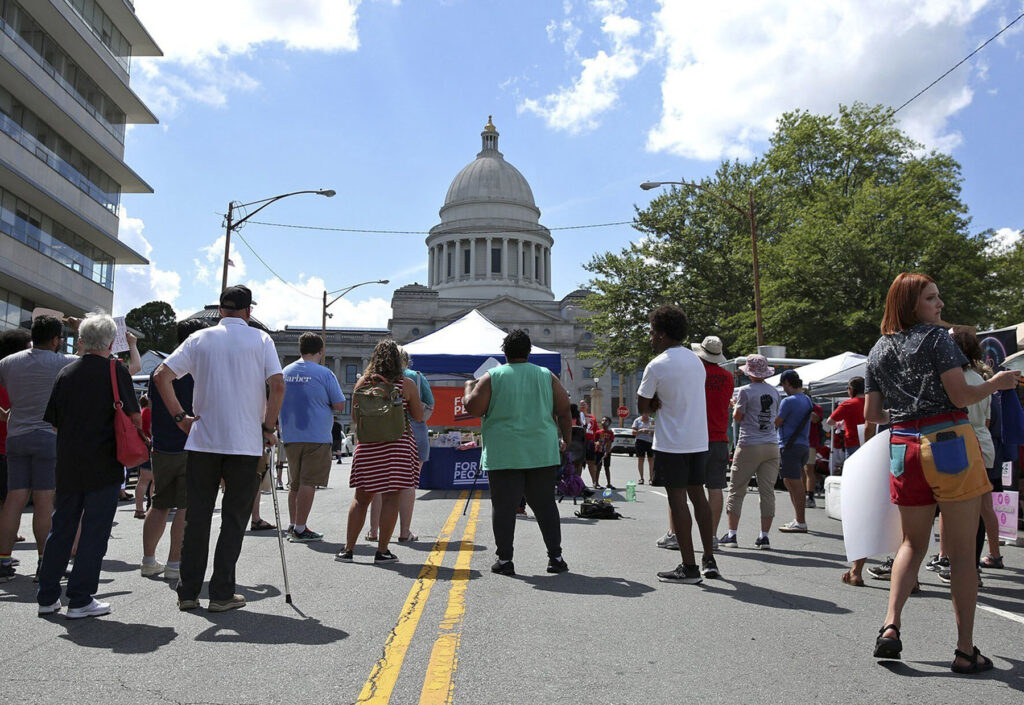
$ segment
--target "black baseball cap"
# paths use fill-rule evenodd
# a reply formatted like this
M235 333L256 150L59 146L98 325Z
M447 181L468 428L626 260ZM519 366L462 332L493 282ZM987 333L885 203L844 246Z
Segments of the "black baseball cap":
M795 369L789 369L782 372L780 378L780 382L786 382L795 387L799 387L802 386L802 381Z
M243 285L234 285L224 289L220 296L219 307L228 310L240 310L248 308L256 303L252 299L252 293L250 289Z

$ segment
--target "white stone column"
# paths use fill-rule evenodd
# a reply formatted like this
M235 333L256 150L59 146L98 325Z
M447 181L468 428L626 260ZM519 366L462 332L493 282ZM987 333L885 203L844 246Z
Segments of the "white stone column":
M523 241L520 237L517 242L517 268L516 266L517 278L519 281L523 281L525 277L523 255Z
M503 237L500 238L502 251L501 266L501 278L508 278L511 269L508 266L508 238Z
M476 248L477 238L473 237L469 239L470 260L469 275L470 280L474 279L476 275Z
M492 277L493 259L493 249L492 244L493 238L489 235L486 239L486 249L485 262L486 264L485 279L489 279Z
M432 286L433 282L435 262L435 247L430 247L428 251L428 277L427 286Z
M550 248L545 248L545 263L546 285L550 290L551 287L551 252Z
M442 263L441 276L440 281L443 282L447 281L448 271L447 269L448 265L448 243L446 240L442 245Z
M536 280L537 273L536 272L536 261L535 257L536 249L536 243L531 242L528 255L528 271L532 280Z

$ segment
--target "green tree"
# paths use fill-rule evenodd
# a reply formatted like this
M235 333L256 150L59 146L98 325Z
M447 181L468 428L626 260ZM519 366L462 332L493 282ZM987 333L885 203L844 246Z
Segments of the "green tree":
M1008 244L996 241L996 233L990 230L984 233L989 242L992 264L991 268L993 281L990 299L992 303L992 327L1000 328L1018 324L1024 321L1024 238L1018 237L1015 242Z
M140 353L144 353L149 350L170 353L177 347L176 317L173 309L168 303L161 301L152 301L133 309L126 314L125 319L126 325L140 332L144 337L137 342Z
M900 271L925 271L937 279L947 305L946 318L952 322L985 324L991 316L987 293L995 283L987 236L969 234L967 210L960 198L960 166L946 154L926 153L898 128L886 107L842 106L834 117L799 111L782 115L765 154L749 163L723 162L712 176L697 183L701 187L668 190L636 213L634 226L644 237L618 254L596 255L586 267L595 275L589 285L594 294L586 300L596 344L591 356L611 362L644 349L640 309L665 301L678 304L688 313L694 342L709 333L721 336L730 356L752 352L755 344L750 221L712 193L746 210L750 192L755 200L764 326L767 343L785 344L791 357L823 357L846 350L866 352L876 339L887 287Z

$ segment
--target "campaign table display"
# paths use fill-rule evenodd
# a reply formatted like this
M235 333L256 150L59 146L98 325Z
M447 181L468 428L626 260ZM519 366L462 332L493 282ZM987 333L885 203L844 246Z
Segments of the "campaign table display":
M480 469L481 448L462 450L452 447L430 447L430 460L424 464L420 474L420 488L447 490L472 488L476 478L476 487L484 490L487 486L487 479Z

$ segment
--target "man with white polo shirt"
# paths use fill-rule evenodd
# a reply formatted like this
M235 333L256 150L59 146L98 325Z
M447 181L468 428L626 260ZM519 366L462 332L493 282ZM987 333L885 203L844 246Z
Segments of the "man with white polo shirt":
M177 590L179 610L191 610L200 606L198 600L207 567L211 521L220 484L225 483L221 507L221 524L209 587L209 612L220 612L245 606L244 596L235 593L235 568L258 484L258 463L265 443L276 443L275 430L286 388L276 350L269 334L248 325L253 303L250 289L238 285L225 288L220 297L220 325L191 334L159 367L153 378L166 406L181 430L187 433L186 452L187 516ZM176 395L172 380L190 373L194 381L193 416L187 415Z

